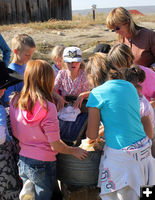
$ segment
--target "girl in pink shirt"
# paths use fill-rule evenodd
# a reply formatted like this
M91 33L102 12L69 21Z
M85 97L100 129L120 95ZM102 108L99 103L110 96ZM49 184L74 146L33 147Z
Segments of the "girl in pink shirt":
M55 183L56 175L56 156L57 152L68 154L71 154L80 159L86 158L87 153L80 148L76 148L70 147L66 145L60 140L59 131L59 122L57 118L57 113L55 105L53 102L52 93L53 88L54 84L54 72L52 68L46 61L40 60L34 61L29 61L26 67L24 78L24 86L20 94L15 94L11 101L10 108L10 115L12 128L14 136L19 140L20 149L19 168L19 172L24 184L28 179L34 184L35 194L35 200L49 200L51 199Z

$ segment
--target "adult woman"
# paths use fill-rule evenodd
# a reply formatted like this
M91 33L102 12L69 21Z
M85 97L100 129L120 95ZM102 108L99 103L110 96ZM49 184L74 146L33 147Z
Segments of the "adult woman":
M104 154L101 158L100 165L100 170L98 184L101 188L100 198L104 200L111 200L115 199L132 200L130 199L138 200L140 195L140 185L154 184L155 180L155 172L153 168L153 159L150 153L150 149L151 143L150 139L146 136L141 123L140 116L140 109L138 95L134 86L130 83L122 79L122 74L111 63L106 61L105 56L100 53L96 53L94 56L90 58L87 66L86 71L88 78L94 86L99 86L92 90L89 96L87 104L89 114L88 118L87 137L91 139L97 139L100 121L100 119L104 126L105 143ZM145 174L144 170L147 170L151 176ZM143 156L139 153L144 150L145 152Z
M112 10L107 17L106 21L107 25L107 27L111 29L117 33L118 35L119 42L123 43L131 47L133 55L134 55L134 63L137 64L147 67L150 67L154 62L155 64L155 32L139 26L134 22L132 17L129 12L125 8L121 7Z

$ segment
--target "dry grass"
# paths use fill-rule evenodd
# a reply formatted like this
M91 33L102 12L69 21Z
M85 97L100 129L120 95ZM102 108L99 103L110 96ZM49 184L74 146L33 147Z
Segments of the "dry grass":
M7 30L11 30L14 27L19 27L17 28L24 27L40 30L45 29L51 29L60 30L78 28L83 28L99 24L105 24L106 22L106 20L107 14L103 13L96 13L96 17L94 21L92 18L92 14L90 12L89 14L85 16L78 14L80 15L73 15L73 17L72 21L69 20L65 21L52 19L47 21L48 22L36 22L25 24L20 24L4 25L0 26L0 31L2 32ZM149 15L141 16L133 16L136 22L141 22L139 21L146 22L155 22L155 14L150 14L152 15L147 14Z
M92 18L92 13L87 14L89 15L84 16L79 14L80 15L73 15L73 17L72 21L68 20L69 21L64 21L52 19L47 21L48 22L39 22L24 24L20 24L4 25L0 26L0 32L6 31L10 31L14 28L21 30L19 29L21 28L25 28L29 29L30 28L35 31L36 30L45 30L43 31L50 30L54 30L61 31L67 29L72 29L76 28L80 29L85 28L92 26L106 24L106 20L107 14L103 13L96 13L96 17L94 21ZM36 58L44 59L50 62L49 53L51 50L53 46L47 43L46 44L42 43L38 43L40 44L37 44L37 48L33 58L38 59ZM148 14L144 16L137 15L139 16L133 15L133 16L136 23L138 24L141 22L155 22L155 14ZM88 44L81 45L80 48L83 50L85 50L97 45L99 42L100 44L100 38L95 39L97 40L93 40L93 42ZM83 54L84 58L88 58L90 54L86 52ZM71 46L70 41L68 41L63 45L67 46ZM82 33L80 37L83 37ZM96 38L96 35L92 36ZM101 42L103 43L103 37ZM107 41L104 42L107 43Z

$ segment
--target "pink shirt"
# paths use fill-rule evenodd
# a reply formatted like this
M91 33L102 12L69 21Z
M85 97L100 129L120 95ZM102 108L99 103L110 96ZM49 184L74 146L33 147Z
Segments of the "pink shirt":
M20 150L20 155L30 158L43 161L55 161L56 159L55 155L58 154L52 150L50 146L50 143L54 142L60 139L59 132L59 122L57 118L57 113L56 108L54 104L50 102L48 102L48 111L44 108L42 108L39 102L37 102L33 110L33 114L30 113L25 110L21 110L18 108L14 108L12 104L10 106L10 116L13 133L14 136L19 140Z
M142 93L148 100L149 101L152 99L150 98L155 98L155 72L152 70L146 67L140 65L139 67L145 72L145 75L146 77L143 83L141 83L142 89Z
M56 91L58 88L61 92L61 95L64 96L70 95L75 96L79 96L80 93L84 92L89 91L89 83L86 77L85 71L81 69L80 68L78 77L72 81L72 80L69 76L69 71L67 70L61 70L59 71L57 76L55 80L55 87Z

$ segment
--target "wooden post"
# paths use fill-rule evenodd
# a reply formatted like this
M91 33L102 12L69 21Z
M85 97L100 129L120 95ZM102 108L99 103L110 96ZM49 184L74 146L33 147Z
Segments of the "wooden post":
M93 11L92 16L93 20L95 20L95 15L96 5L94 3L92 6L92 13Z

